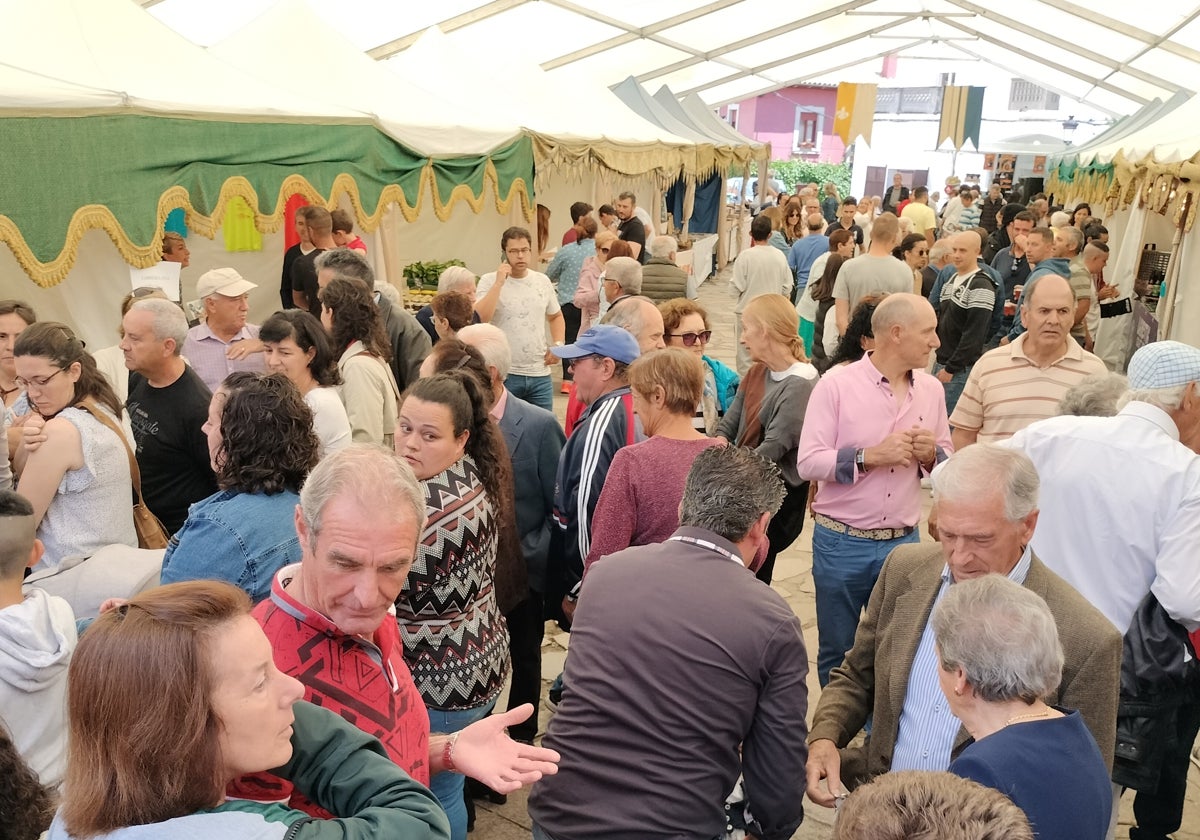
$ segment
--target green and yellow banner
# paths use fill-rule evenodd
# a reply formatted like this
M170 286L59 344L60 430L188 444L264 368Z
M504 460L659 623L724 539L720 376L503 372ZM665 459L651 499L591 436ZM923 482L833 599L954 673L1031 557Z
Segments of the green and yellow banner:
M983 98L985 87L945 86L943 94L941 115L936 146L940 147L948 138L956 150L960 150L969 139L977 151L979 148Z

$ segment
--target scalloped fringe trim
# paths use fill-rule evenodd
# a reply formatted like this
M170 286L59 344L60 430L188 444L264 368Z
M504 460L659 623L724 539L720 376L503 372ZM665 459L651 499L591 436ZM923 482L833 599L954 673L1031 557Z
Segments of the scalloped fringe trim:
M134 267L143 268L157 264L161 260L163 228L168 214L175 208L185 209L188 229L212 240L219 233L229 201L235 197L243 198L254 212L256 228L264 235L278 231L283 224L286 199L293 194L303 194L310 203L335 209L342 194L347 195L354 210L358 227L369 233L377 230L389 205L395 203L408 223L417 220L427 191L431 194L434 214L441 221L448 221L455 203L464 202L478 215L487 205L487 186L491 184L496 213L503 215L509 213L514 201L519 201L523 215L528 219L533 213L533 203L525 178L514 179L507 196L501 197L495 165L489 160L485 163L484 188L478 196L465 184L456 185L444 199L439 193L432 164L427 164L422 170L415 202L410 203L399 185L390 184L383 189L374 212L369 214L363 205L357 184L349 174L341 173L335 179L328 197L323 196L304 176L293 174L283 180L276 198L274 213L264 214L259 208L258 196L248 180L241 176L232 176L224 182L211 215L205 215L196 210L186 189L180 186L170 187L158 200L156 234L145 247L134 243L108 207L94 204L81 207L71 217L61 252L52 261L42 263L32 252L20 230L10 217L0 214L0 241L8 244L19 263L35 284L43 288L52 288L64 280L76 262L79 243L89 230L104 230L125 261Z

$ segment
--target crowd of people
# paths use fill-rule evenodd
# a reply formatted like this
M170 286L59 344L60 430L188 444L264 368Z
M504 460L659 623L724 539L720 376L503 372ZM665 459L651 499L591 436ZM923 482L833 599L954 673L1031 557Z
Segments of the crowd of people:
M464 267L448 267L429 306L414 316L382 294L351 226L317 207L296 216L302 244L286 256L279 310L261 325L246 323L254 283L225 267L199 278L205 320L190 329L181 307L149 288L122 300L119 348L90 353L69 325L42 321L21 301L0 301L0 383L6 408L0 496L0 760L23 811L11 822L59 838L181 836L222 831L269 837L468 836L477 795L497 800L527 784L534 838L792 836L804 817L804 801L839 809L836 837L978 836L1100 839L1110 835L1122 789L1136 788L1134 838L1164 838L1180 824L1190 749L1200 726L1200 678L1186 633L1200 627L1200 572L1190 560L1200 516L1200 350L1164 340L1137 351L1123 380L1089 352L1088 314L1103 283L1104 246L1084 205L1056 229L1048 214L964 189L936 220L926 190L898 180L876 204L808 187L756 218L731 274L737 370L713 357L711 312L690 297L673 238L658 235L630 192L598 210L579 201L557 254L520 226L502 234L503 262L478 280ZM771 584L778 556L798 541L811 517L816 641ZM567 663L546 698L554 714L538 747L545 621L571 632ZM156 579L129 588L112 569L151 560ZM813 642L820 695L809 704L807 647ZM561 364L565 418L555 415L554 370ZM925 487L935 502L921 542Z

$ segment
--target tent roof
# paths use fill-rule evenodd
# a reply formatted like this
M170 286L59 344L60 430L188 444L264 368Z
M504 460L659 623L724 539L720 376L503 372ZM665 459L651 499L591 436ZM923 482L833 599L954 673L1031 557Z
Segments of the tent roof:
M83 110L117 104L131 109L183 115L321 120L337 122L368 122L369 116L317 98L291 95L218 59L126 0L39 0L36 4L17 0L0 0L0 51L2 71L18 70L59 86L60 97L46 96L39 101L42 108Z
M1191 92L1200 71L1200 8L1195 0L1148 4L1133 11L1127 0L1009 0L1000 8L975 0L810 0L793 12L778 0L608 0L600 7L568 0L452 0L423 4L376 0L343 0L322 10L331 27L340 29L374 58L384 58L407 50L428 26L439 25L462 56L493 55L497 45L513 45L552 74L592 77L604 84L616 84L630 74L654 88L665 83L681 95L697 92L709 105L732 101L793 84L817 80L876 81L879 58L891 54L909 59L965 60L1026 79L1118 117L1179 90ZM139 0L183 32L201 41L222 26L233 28L271 0Z
M394 138L420 154L440 156L485 154L516 140L521 130L513 120L492 119L451 106L442 96L397 77L323 22L305 0L282 0L232 34L209 48L209 53L252 74L276 76L279 85L297 95L316 96L377 117L379 126ZM298 68L297 55L321 55L320 73L278 72L280 68Z

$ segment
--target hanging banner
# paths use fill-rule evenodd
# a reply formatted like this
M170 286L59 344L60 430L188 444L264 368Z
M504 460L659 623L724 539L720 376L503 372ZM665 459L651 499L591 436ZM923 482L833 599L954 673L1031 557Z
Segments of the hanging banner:
M839 83L835 110L834 131L842 140L845 145L851 145L860 135L866 143L870 145L877 98L877 84Z
M960 150L969 139L978 151L981 124L984 87L946 86L943 90L942 106L936 146L940 147L946 140L950 140L956 150Z

